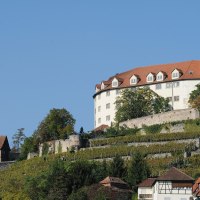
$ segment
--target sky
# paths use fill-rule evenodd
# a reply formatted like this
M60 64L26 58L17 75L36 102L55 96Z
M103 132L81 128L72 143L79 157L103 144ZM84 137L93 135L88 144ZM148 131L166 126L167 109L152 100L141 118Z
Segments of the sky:
M79 131L82 125L86 132L94 128L94 106L92 97L95 91L95 85L115 74L129 70L136 67L190 60L200 60L200 0L191 1L185 0L169 0L165 1L155 0L127 0L123 1L117 0L72 0L41 0L11 0L7 1L0 1L0 135L7 135L11 144L13 134L20 128L25 128L24 134L30 137L52 108L66 108L76 120L75 130Z

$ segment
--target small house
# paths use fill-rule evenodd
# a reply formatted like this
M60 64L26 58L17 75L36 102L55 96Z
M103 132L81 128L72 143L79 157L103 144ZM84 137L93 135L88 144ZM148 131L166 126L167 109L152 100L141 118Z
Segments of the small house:
M10 155L10 149L11 151L8 141L7 136L0 136L0 162L7 161L9 161Z

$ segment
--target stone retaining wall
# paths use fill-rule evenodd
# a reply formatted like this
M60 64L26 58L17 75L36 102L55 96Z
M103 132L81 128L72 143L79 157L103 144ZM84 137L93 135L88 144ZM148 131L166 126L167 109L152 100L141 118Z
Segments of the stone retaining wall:
M135 128L133 127L142 128L143 125L149 126L157 124L162 124L171 122L187 120L192 119L196 119L200 117L199 111L195 109L183 109L181 110L176 110L158 114L156 114L144 117L128 120L120 123L119 126L126 126L130 128Z

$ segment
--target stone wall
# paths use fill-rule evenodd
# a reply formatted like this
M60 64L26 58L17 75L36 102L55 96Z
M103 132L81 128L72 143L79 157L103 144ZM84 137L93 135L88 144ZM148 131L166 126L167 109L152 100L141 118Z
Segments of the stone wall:
M80 139L79 135L70 135L69 138L70 139L62 140L63 139L59 140L49 141L45 143L48 145L48 153L50 154L54 154L66 152L69 150L71 150L71 148L75 148L75 150L79 149L81 145ZM41 156L43 155L44 147L45 144L43 142L41 145L40 143L39 150L39 156Z
M128 120L120 123L119 126L126 126L130 128L135 128L133 127L142 128L143 125L149 126L157 124L162 124L172 122L185 120L192 119L196 119L200 117L199 111L195 109L183 109L181 110L176 110L158 114L148 116L135 119Z

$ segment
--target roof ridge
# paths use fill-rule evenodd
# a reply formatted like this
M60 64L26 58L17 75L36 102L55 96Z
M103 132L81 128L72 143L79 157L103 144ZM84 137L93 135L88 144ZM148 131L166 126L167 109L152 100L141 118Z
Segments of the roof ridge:
M191 179L193 177L191 177L182 171L175 167L171 167L173 168L184 175L190 178Z

